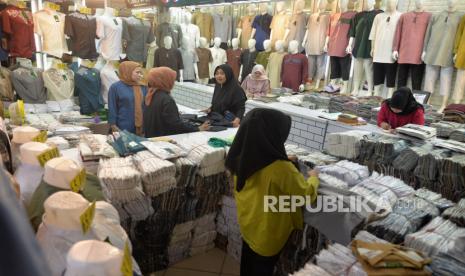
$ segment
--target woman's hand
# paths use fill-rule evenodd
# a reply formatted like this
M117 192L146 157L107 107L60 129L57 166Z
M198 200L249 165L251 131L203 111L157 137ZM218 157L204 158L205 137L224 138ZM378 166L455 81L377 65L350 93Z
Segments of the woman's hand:
M240 126L240 119L239 118L235 118L232 122L233 127L236 128Z
M111 125L111 131L114 132L119 132L120 131L118 127L115 125Z
M209 130L211 126L210 127L210 123L209 121L205 121L203 124L198 127L199 131L205 131Z
M309 173L307 174L311 177L318 177L319 175L319 171L315 169L311 170L308 172Z
M288 159L292 162L297 162L298 161L298 157L295 155L288 155Z
M391 126L387 123L386 122L382 122L380 126L382 129L386 130L390 130L391 128Z
M211 113L211 108L206 108L208 109L201 110L201 112L209 114Z

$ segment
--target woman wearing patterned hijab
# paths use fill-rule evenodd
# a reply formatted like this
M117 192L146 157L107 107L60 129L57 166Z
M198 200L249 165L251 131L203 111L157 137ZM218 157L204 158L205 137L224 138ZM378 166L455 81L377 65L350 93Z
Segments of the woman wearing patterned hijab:
M132 61L126 61L121 63L118 71L120 80L112 85L109 90L108 101L109 114L108 119L113 131L120 129L125 130L143 137L143 106L144 98L147 92L147 87L140 84L143 77L143 71L140 64Z

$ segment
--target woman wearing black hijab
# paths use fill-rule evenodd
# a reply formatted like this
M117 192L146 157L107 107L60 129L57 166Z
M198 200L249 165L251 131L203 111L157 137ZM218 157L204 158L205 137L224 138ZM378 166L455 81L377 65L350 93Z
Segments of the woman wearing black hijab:
M411 124L424 125L424 110L423 106L416 101L410 89L406 87L403 87L394 92L392 98L385 100L382 105L377 120L378 126L386 130L390 130L398 128L403 126L407 124Z
M245 103L247 99L244 91L235 78L231 66L226 64L224 64L217 67L214 72L216 83L212 100L212 104L210 108L205 111L208 113L215 112L220 114L230 121L232 121L233 127L238 127L245 112Z
M293 230L302 228L303 220L300 208L285 212L274 212L273 208L280 208L276 205L265 212L264 210L272 197L285 196L310 196L313 202L316 197L319 183L317 171L310 171L310 177L307 182L302 175L288 158L284 144L289 134L291 126L291 118L278 110L257 108L247 113L242 122L226 159L226 166L234 176L238 219L243 240L243 244L241 260L241 276L256 275L265 276L273 274L274 267L281 251Z

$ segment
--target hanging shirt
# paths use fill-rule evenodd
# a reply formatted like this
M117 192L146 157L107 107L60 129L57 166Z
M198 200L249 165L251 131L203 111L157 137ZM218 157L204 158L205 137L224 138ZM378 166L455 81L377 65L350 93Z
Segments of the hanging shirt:
M246 77L251 73L253 68L256 64L257 63L255 63L258 52L256 51L251 52L249 49L245 49L241 54L240 60L242 67L242 69L241 80L245 80Z
M409 13L402 14L397 25L397 27L393 44L393 51L398 51L399 53L398 64L422 64L421 56L423 51L424 41L425 36L428 24L431 18L432 14L427 12L407 12Z
M179 70L185 69L184 68L184 66L181 53L177 48L165 49L167 48L158 48L155 52L154 67L160 67L164 66L168 67L177 72L177 79L179 82Z
M42 52L56 57L61 58L63 54L68 52L68 49L66 41L64 32L65 26L65 14L49 10L42 10L35 13L34 16L34 32L42 37Z
M214 38L219 37L221 38L222 42L227 43L230 39L231 41L232 25L232 17L228 15L213 14L214 30Z
M192 23L198 26L200 30L200 36L206 38L209 43L212 38L213 40L214 30L213 17L209 14L207 13L197 12L193 14Z
M220 65L227 63L227 58L225 49L212 47L210 50L213 60L211 63L210 74L210 78L213 78L215 69Z
M36 50L34 36L34 26L32 14L30 11L21 9L15 6L10 5L1 12L3 32L9 35L8 44L8 49L11 57L33 58L31 57Z
M289 54L284 57L282 64L281 79L282 83L282 87L286 87L291 89L296 92L300 91L299 90L299 86L305 83L308 77L308 60L306 56L298 53L299 54Z
M104 101L101 92L101 87L100 72L94 68L78 67L77 63L75 63L70 66L70 69L74 71L75 87L75 91L79 98L80 112L82 114L88 115L93 114L104 108Z
M299 50L299 53L303 51L304 50L302 46L303 39L305 35L307 23L307 17L303 12L301 13L292 15L291 19L288 24L287 29L289 29L289 33L286 41L287 45L292 41L294 40L298 41Z
M44 82L41 70L36 68L26 68L21 66L17 66L12 71L11 75L11 79L14 89L19 96L23 99L25 103L38 104L45 104L47 97L46 91L44 86Z
M311 15L308 21L307 28L306 53L308 55L321 55L324 53L323 49L325 45L326 35L327 35L330 23L330 15L326 13L316 13Z
M147 54L149 46L155 39L152 30L150 22L145 20L138 19L134 17L131 17L123 19L123 28L122 37L127 43L126 53L129 60L139 62L144 62L147 58Z
M280 40L284 40L284 39L286 28L289 24L290 18L290 16L286 14L278 14L274 15L270 26L271 32L271 37L272 39L271 44L274 49L276 41Z
M2 67L0 67L0 100L11 101L15 100L14 99L14 94L12 85L11 80L11 71L6 68Z
M59 101L67 99L71 99L74 93L74 74L70 69L65 70L61 70L53 68L46 70L43 74L44 84L47 90L48 94L48 100Z
M371 58L371 41L369 41L369 37L375 16L383 11L377 10L373 10L371 11L363 11L357 14L352 18L349 32L349 36L354 38L353 47L352 53L353 57L358 58L366 59Z
M198 26L193 24L181 24L180 26L182 31L183 37L186 38L189 43L189 47L190 49L194 49L199 46L200 46L200 30Z
M271 55L271 51L262 51L257 54L256 63L256 64L260 64L264 66L264 68L267 68L268 63L270 55Z
M461 19L464 13L458 11L451 13L444 11L443 12L433 15L429 23L425 37L423 50L426 54L424 60L425 64L429 65L445 67L449 67L453 66L453 51L456 33Z
M350 23L352 19L357 13L352 11L348 11L341 14L336 24L333 28L328 29L329 33L328 34L329 38L328 47L328 56L344 57L347 55L346 51L349 41L349 35Z
M113 84L110 88L108 96L108 123L111 125L116 125L119 129L128 131L135 134L135 106L134 91L132 86L127 85L120 81ZM147 88L145 86L141 86L144 98L147 92ZM144 105L143 101L142 103L143 107Z
M153 63L154 63L155 52L158 48L155 44L154 46L150 46L148 50L146 62L146 69L148 70L154 67Z
M270 79L270 84L271 88L276 88L280 87L281 80L282 64L284 56L288 53L282 52L283 53L277 52L273 52L275 53L271 53L266 70L268 74L268 78Z
M459 69L465 69L465 15L461 20L458 28L454 46L454 52L457 56L456 62L455 63L455 67Z
M239 21L236 27L242 30L240 40L240 48L244 49L248 48L248 41L250 40L252 31L252 25L254 18L253 16L243 16Z
M255 36L256 43L256 47L258 51L262 51L265 50L264 47L263 43L264 41L269 39L270 37L271 31L270 27L273 17L267 13L265 14L259 15L255 17L252 26L256 31Z
M392 57L394 37L397 28L397 24L400 18L401 13L397 11L391 14L387 13L381 13L376 16L373 22L372 28L370 34L369 39L374 42L373 61L379 63L394 63L395 61Z
M71 42L71 47L72 55L79 57L83 59L94 59L98 57L96 50L96 45L95 41L96 37L96 21L95 17L90 16L78 13L77 12L66 15L65 22L65 34L70 38Z
M106 16L101 16L97 22L97 26L96 33L100 40L100 51L103 58L108 61L109 60L113 61L120 60L120 56L122 53L122 39L123 23L121 18L112 17Z
M200 80L201 79L209 78L210 76L210 72L209 63L213 61L213 58L210 49L206 48L197 48L196 51L197 54L199 59L198 66L198 71Z
M111 86L115 83L119 81L118 73L118 69L113 66L112 64L108 63L101 69L100 73L101 85L101 94L103 98L105 103L108 103L108 93Z
M236 80L238 79L240 71L240 60L241 52L242 50L238 48L239 49L233 50L235 49L229 49L226 51L227 57L227 64L231 66L232 69Z
M156 42L160 48L164 48L164 39L167 35L168 36L172 38L172 48L178 49L181 46L183 34L180 26L176 24L166 23L166 22L159 25L158 25L155 31Z
M197 54L194 50L188 49L187 50L181 49L182 60L183 62L184 67L183 72L183 79L186 80L196 80L194 64L197 64L199 61Z

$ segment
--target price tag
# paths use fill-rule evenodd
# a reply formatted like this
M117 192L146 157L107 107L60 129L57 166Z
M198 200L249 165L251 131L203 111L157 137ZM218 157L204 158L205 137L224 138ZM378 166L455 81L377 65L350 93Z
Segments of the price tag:
M87 209L81 214L80 219L82 230L85 235L91 227L92 223L95 213L96 204L94 200Z
M19 112L19 114L21 117L22 124L26 123L25 122L25 111L24 104L23 100L18 100L17 103L18 108Z
M65 63L58 63L57 66L58 69L66 70L68 69L68 65Z
M32 141L36 142L45 143L47 139L47 132L46 130L42 130L37 136L32 139Z
M56 4L53 4L53 9L56 11L60 11L61 9L60 5Z
M118 17L119 15L119 11L118 10L114 10L114 16Z
M55 147L52 148L44 152L37 156L37 158L41 166L44 167L45 163L52 159L60 156L59 153L58 149Z
M135 16L136 18L140 19L144 19L144 14L139 12L140 13L136 13Z
M130 251L128 242L126 242L124 249L123 261L122 262L121 267L121 271L123 274L123 276L132 276L133 274L133 268L131 252Z
M86 180L86 170L84 169L82 169L79 174L77 174L75 178L70 182L70 187L72 191L77 193L85 186Z
M25 2L23 1L18 1L17 3L17 7L21 9L25 9L27 6Z
M79 11L80 13L89 15L93 12L92 11L91 9L86 7L83 7L79 9Z

